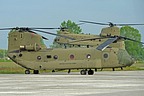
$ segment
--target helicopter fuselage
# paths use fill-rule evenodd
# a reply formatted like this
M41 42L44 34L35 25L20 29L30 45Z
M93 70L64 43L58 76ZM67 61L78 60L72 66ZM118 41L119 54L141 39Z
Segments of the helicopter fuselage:
M96 50L95 48L72 48L64 49L60 48L56 49L51 49L51 48L49 49L44 49L37 51L23 51L17 50L9 52L8 55L12 60L21 66L27 69L37 70L46 69L52 70L65 69L90 69L109 68L116 68L129 66L134 63L132 58L128 54L125 50L116 48L114 49L108 48L103 51Z

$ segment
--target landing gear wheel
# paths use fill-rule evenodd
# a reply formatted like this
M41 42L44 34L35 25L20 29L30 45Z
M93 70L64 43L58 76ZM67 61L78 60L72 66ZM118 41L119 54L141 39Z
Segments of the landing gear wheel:
M33 70L33 74L39 74L39 70Z
M25 70L25 74L30 74L30 70L26 69L28 70Z
M86 70L81 70L80 73L82 75L86 75L87 71L86 73Z
M88 72L88 75L93 75L94 73L94 71L90 69Z

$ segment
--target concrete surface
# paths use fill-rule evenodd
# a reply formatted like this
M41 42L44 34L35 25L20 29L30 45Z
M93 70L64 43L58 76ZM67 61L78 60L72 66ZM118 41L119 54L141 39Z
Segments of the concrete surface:
M75 72L69 74L60 72L43 74L36 75L32 74L27 75L23 74L0 74L0 96L144 96L144 71L120 71L110 72L104 71L106 72L96 72L95 75L90 76L88 75L79 75L79 73Z

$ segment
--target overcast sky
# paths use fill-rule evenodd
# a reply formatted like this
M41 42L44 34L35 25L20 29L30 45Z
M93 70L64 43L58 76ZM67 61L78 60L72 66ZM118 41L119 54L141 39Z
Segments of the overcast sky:
M0 0L0 28L11 27L59 27L61 23L61 22L66 21L69 19L79 24L79 20L86 20L98 22L102 22L107 23L107 22L120 23L144 23L144 0ZM86 24L81 26L83 33L99 34L101 30L101 28L106 26L93 25L91 24ZM0 31L0 49L7 49L7 37L8 31ZM143 35L144 30L144 26L133 26L136 28L141 32L142 36L142 40L144 43L144 33ZM49 41L45 41L47 46L48 46L52 43L54 36L42 34L49 38ZM55 33L56 33L56 30L48 30Z

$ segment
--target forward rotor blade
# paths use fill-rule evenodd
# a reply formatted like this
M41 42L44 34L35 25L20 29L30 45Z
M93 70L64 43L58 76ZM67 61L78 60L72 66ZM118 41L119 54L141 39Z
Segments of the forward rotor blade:
M51 28L53 27L49 28L45 28L35 27L29 27L31 28L27 27L16 27L14 28L0 28L0 30L5 30L18 29L23 29L21 28L26 29L31 29L29 30L38 29L69 29L67 28L60 27L56 28Z
M114 37L116 38L110 38L103 43L99 45L96 49L102 51L112 43L118 39L118 37Z
M44 33L53 35L58 36L65 38L72 39L70 40L74 40L76 39L66 36L57 34L45 31L41 30L39 30L31 29L31 30Z

